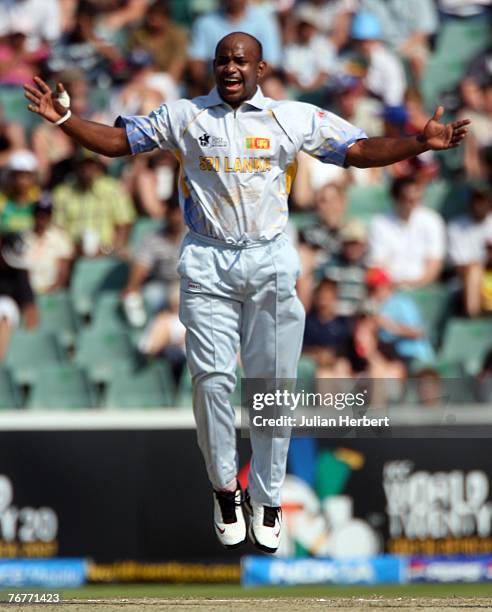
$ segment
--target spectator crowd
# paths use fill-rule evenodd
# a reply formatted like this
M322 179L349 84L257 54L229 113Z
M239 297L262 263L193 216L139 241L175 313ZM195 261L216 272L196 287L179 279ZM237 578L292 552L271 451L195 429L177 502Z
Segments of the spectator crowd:
M171 364L178 380L184 356L184 332L177 315L178 297L176 262L185 229L178 203L179 162L166 150L112 161L77 147L62 131L28 113L21 88L39 74L52 85L62 81L70 95L72 110L88 119L113 124L118 115L146 114L163 103L206 93L213 85L211 70L216 41L231 31L245 31L260 39L268 69L261 85L269 98L301 100L335 112L373 136L409 136L420 132L438 103L445 105L447 117L469 117L473 122L464 148L441 155L430 152L384 169L343 169L323 164L301 152L291 194L289 231L298 248L303 266L297 289L307 312L304 353L319 378L360 377L401 381L401 393L392 385L386 396L401 399L406 380L415 375L422 404L432 405L450 361L441 354L449 318L482 321L492 316L492 49L490 45L491 0L1 0L0 5L0 360L5 361L14 329L43 327L43 313L36 305L43 296L69 293L79 262L110 257L123 262L129 271L116 300L129 332L139 331L135 345L140 365L159 358ZM479 390L473 399L492 399L492 353L484 349L474 373ZM436 312L432 296L440 294L442 309ZM468 49L455 39L460 33L469 43ZM80 324L91 325L91 312Z

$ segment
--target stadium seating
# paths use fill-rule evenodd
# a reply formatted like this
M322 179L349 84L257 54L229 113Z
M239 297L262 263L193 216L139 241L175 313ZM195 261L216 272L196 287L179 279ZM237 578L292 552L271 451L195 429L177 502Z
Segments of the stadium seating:
M384 212L390 208L390 198L388 190L384 185L351 185L348 190L348 208L347 217L356 217L367 224L375 214Z
M135 253L140 245L144 237L163 226L163 221L156 219L145 217L137 220L132 228L130 236L130 245L132 253Z
M414 300L425 322L428 335L432 343L437 346L440 340L448 305L449 295L447 287L443 285L436 284L431 286L415 289L407 292L410 297Z
M92 315L90 329L96 329L117 331L126 331L128 328L121 306L120 292L104 292L96 298Z
M138 372L118 372L113 376L108 385L103 404L108 408L119 408L123 409L130 408L152 408L169 407L173 405L174 397L174 385L170 371L166 363L155 363Z
M454 88L459 82L462 77L467 62L488 44L490 32L487 20L450 19L443 23L439 35L435 52L430 57L420 85L427 110L431 111L440 100L441 94Z
M19 390L14 381L10 371L4 367L0 367L0 409L12 409L21 407L21 399Z
M440 358L444 360L455 361L460 361L463 363L465 370L468 374L475 374L479 371L485 355L488 351L492 349L492 319L471 320L456 318L452 318L446 326Z
M91 380L97 383L108 383L114 374L120 371L131 372L135 364L135 352L128 334L119 330L86 328L80 333L77 343L75 358L75 363L86 368Z
M85 371L75 366L65 364L41 369L41 373L32 389L28 403L28 407L32 409L71 409L92 408L96 407L96 398L94 389Z
M70 292L76 313L82 316L88 316L91 312L95 298L103 291L114 290L121 290L125 285L128 274L128 264L120 259L112 257L90 258L83 257L77 260L73 271Z
M19 329L14 333L7 353L6 364L10 369L17 384L24 385L30 385L34 383L40 375L40 365L62 363L65 358L65 354L55 334L45 332L41 330L28 331L23 329Z
M63 290L52 294L38 296L37 302L40 312L40 329L46 332L52 333L56 335L61 344L65 347L73 346L77 334L78 324L72 305L69 294Z

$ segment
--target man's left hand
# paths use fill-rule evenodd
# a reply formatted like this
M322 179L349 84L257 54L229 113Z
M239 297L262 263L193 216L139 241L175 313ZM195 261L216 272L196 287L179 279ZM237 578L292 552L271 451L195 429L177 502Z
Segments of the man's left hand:
M445 112L443 106L438 106L432 118L427 123L424 128L422 135L422 139L428 148L434 150L444 150L457 147L465 137L467 133L466 126L470 124L470 119L459 120L448 124L443 124L439 122Z

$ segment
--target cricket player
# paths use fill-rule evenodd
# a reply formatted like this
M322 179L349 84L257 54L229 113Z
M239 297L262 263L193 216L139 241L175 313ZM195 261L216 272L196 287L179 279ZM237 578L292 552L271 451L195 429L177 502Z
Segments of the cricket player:
M246 33L234 32L218 42L214 62L215 88L207 95L162 105L147 116L118 117L114 128L85 120L70 112L68 96L60 82L55 93L41 78L35 78L36 87L25 85L30 110L55 124L85 148L110 157L136 154L158 148L172 150L180 164L180 203L189 232L184 239L178 266L181 282L180 317L186 329L187 359L193 382L193 405L197 428L198 443L203 454L214 497L214 529L222 545L232 548L243 544L248 536L260 550L271 553L277 551L281 530L280 492L286 468L289 440L251 432L252 459L247 492L242 491L237 480L237 456L233 409L228 399L235 386L236 356L240 348L244 375L249 378L295 378L303 335L304 312L295 290L300 258L284 232L288 217L287 198L295 175L297 154L302 150L329 164L360 167L385 166L431 149L440 150L457 147L466 134L466 120L443 125L439 121L444 111L439 107L420 135L406 138L367 138L363 132L337 116L313 105L294 101L276 101L264 97L258 83L266 68L259 41Z

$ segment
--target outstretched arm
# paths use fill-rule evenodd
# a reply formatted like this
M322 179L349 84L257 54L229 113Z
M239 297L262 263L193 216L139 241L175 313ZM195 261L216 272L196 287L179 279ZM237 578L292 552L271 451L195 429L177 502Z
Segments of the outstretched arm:
M60 126L63 131L81 145L97 153L110 157L129 155L131 151L125 129L113 127L85 120L72 114L70 118ZM28 107L30 111L38 114L53 124L66 114L67 108L60 103L58 97L65 92L64 85L58 82L56 95L43 80L38 77L34 77L37 88L24 84L25 96L31 103Z
M466 119L447 124L438 123L444 112L443 106L439 106L424 128L423 132L417 136L402 138L392 138L378 137L359 140L348 149L346 156L346 165L364 168L386 166L420 154L428 150L444 150L457 147L465 137L467 132L466 126L471 122Z

